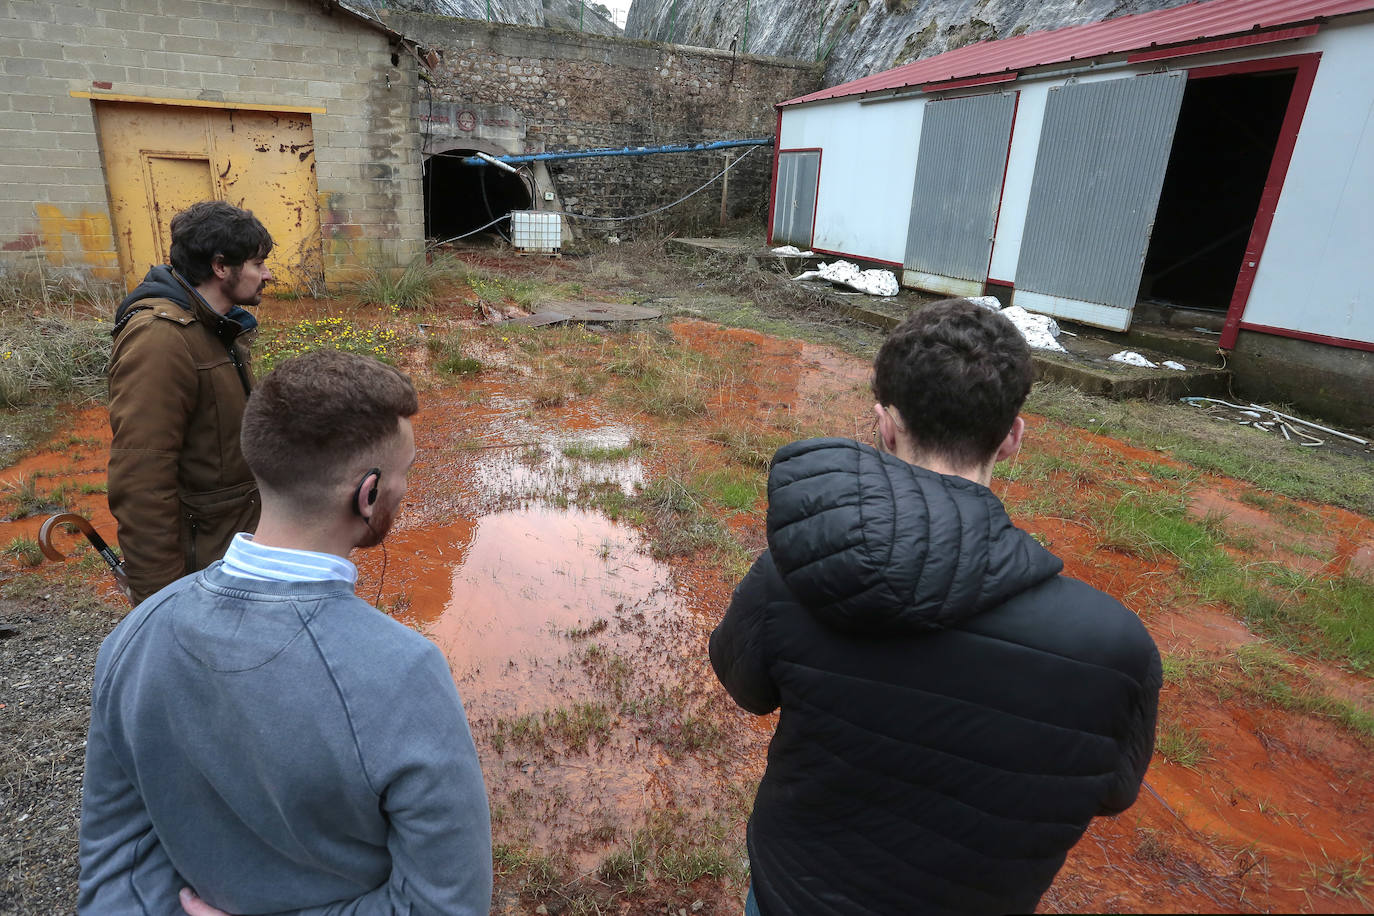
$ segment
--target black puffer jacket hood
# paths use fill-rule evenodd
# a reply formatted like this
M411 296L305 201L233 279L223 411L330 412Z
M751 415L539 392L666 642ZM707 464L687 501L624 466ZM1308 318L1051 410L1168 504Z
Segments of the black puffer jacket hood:
M769 478L768 543L775 565L794 596L828 626L854 633L908 633L945 628L1005 602L1008 598L1057 575L1064 565L1026 533L1014 527L996 496L978 483L925 470L850 439L829 438L800 441L782 448L774 458Z
M1152 641L1137 617L1113 598L1060 573L1062 563L1012 524L993 492L977 483L917 468L849 439L817 439L787 445L776 454L769 478L768 545L734 593L729 608L710 640L711 666L739 706L760 715L781 709L749 825L751 880L763 916L921 913L954 916L1032 911L1094 815L1119 813L1134 801L1152 749L1161 664Z
M151 268L141 283L121 301L115 313L113 334L117 336L123 326L122 321L136 304L145 300L162 299L171 301L193 314L217 336L228 344L238 337L257 328L258 323L255 316L240 306L235 306L224 316L219 315L186 283L178 277L170 266L160 265Z

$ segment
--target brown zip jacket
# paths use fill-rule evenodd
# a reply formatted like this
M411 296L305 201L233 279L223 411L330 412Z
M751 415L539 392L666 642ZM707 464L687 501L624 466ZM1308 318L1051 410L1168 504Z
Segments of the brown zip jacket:
M134 601L138 603L168 584L221 558L235 532L255 530L260 507L256 484L240 450L239 438L243 412L253 382L246 339L255 336L251 317L245 326L217 314L167 267L157 267L119 311L109 372L110 420L113 435L108 472L108 493ZM166 297L137 298L141 292L166 292Z

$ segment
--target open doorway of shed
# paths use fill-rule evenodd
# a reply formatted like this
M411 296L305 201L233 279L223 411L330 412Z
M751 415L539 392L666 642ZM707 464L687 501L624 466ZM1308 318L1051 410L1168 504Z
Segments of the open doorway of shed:
M1296 69L1191 78L1185 91L1142 278L1140 297L1145 300L1192 308L1224 311L1229 308L1296 79Z
M512 211L532 209L531 189L525 178L490 165L467 165L463 160L475 155L476 150L454 149L426 157L424 164L423 183L426 236L432 239L445 240L469 233ZM501 222L483 231L480 235L509 234L509 224Z

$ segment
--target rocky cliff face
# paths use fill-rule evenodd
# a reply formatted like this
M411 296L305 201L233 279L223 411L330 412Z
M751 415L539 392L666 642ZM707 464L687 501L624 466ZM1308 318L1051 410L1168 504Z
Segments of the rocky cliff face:
M377 7L404 11L515 24L577 30L593 34L619 36L622 30L614 24L610 9L595 0L380 0L347 0L348 4L370 14Z
M760 54L827 61L825 86L831 86L980 41L1009 37L1032 31L1089 23L1123 15L1180 5L1184 0L633 0L625 27L625 36Z

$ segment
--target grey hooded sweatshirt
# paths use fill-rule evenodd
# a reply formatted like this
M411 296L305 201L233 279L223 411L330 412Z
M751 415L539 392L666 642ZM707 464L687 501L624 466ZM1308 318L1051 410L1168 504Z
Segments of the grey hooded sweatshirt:
M124 619L102 646L96 667L81 824L79 911L84 914L181 914L177 891L188 885L212 905L234 914L488 914L492 883L489 810L476 752L450 670L440 651L428 640L355 597L350 582L257 582L226 574L218 563L159 591Z

